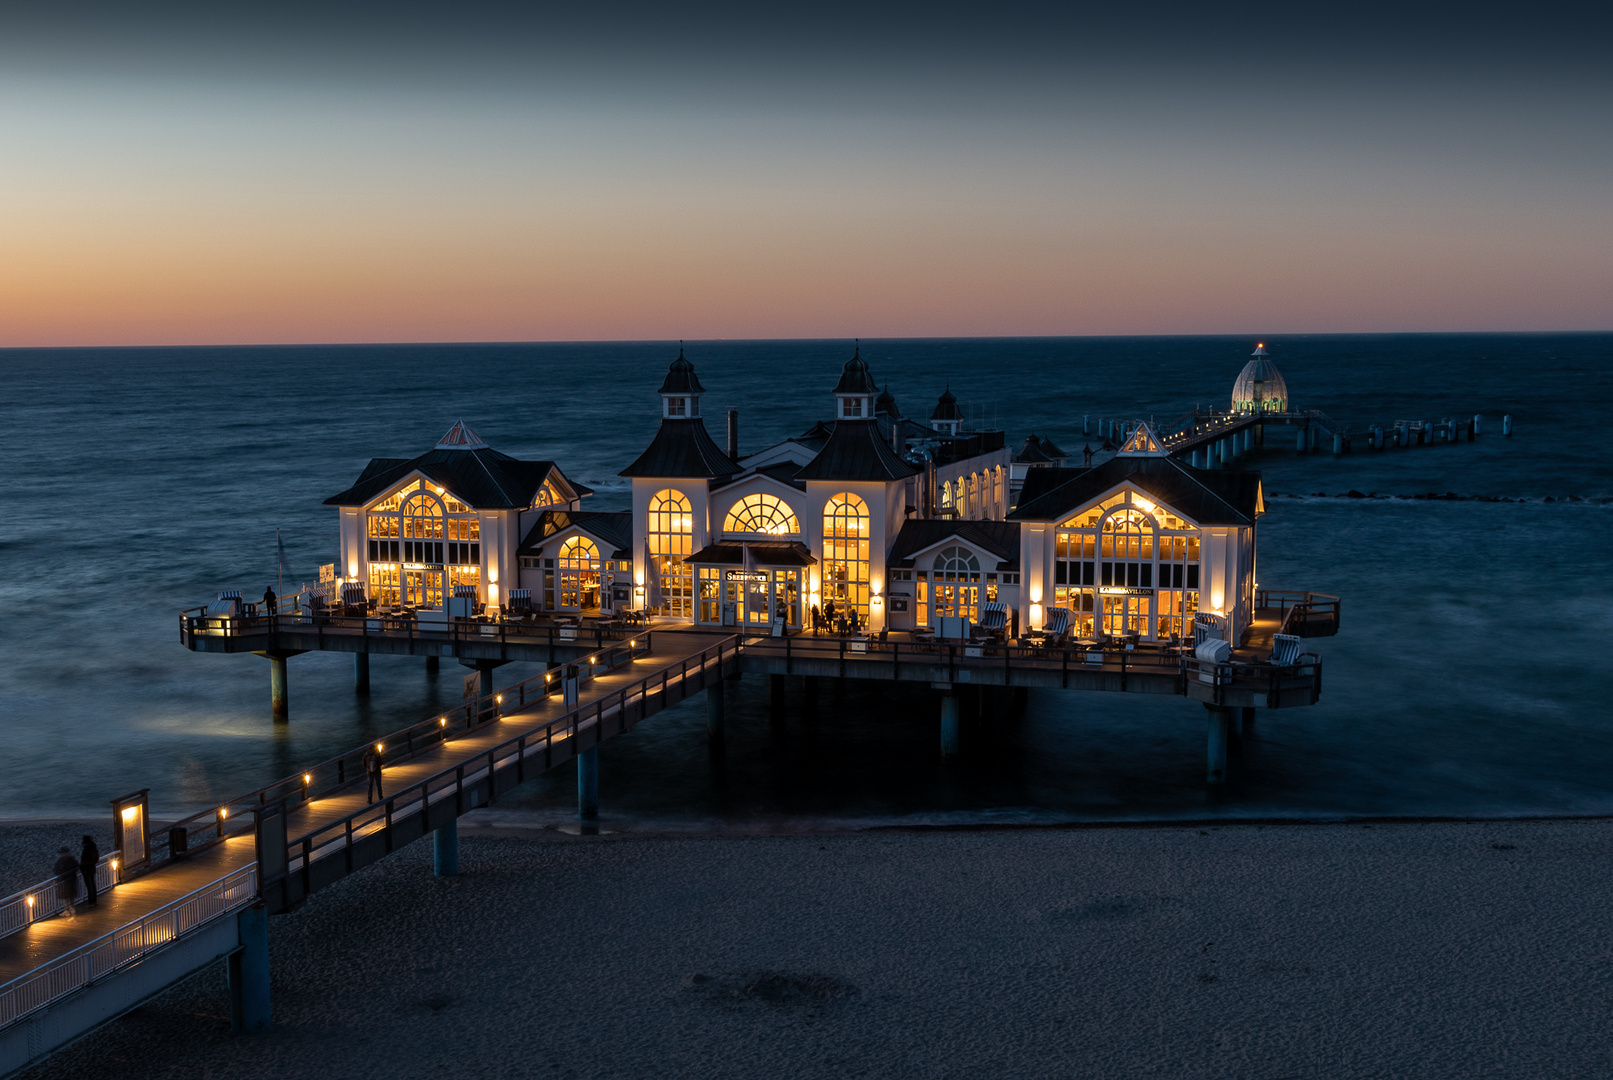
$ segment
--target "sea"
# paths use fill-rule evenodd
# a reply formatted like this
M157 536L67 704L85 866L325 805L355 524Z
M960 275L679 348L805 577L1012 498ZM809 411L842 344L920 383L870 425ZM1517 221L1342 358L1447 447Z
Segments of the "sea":
M1032 690L1022 716L967 722L959 762L939 760L937 694L923 685L860 683L827 686L813 711L794 693L781 717L770 714L766 681L753 675L729 690L727 745L710 750L699 698L668 711L601 748L601 824L620 830L727 831L1240 818L1592 815L1613 811L1613 500L1613 334L1293 336L1264 342L1288 382L1292 403L1351 425L1482 415L1478 442L1371 453L1260 456L1269 505L1258 535L1261 585L1340 595L1341 632L1312 643L1325 659L1320 704L1261 714L1256 737L1244 741L1224 788L1205 785L1206 710L1181 698ZM288 557L287 592L335 559L337 513L321 501L351 484L371 456L413 457L461 418L500 451L550 460L593 489L592 509L626 509L630 485L618 475L655 433L659 382L679 342L622 343L35 349L0 349L0 819L100 817L115 798L146 787L156 818L201 810L459 702L462 672L449 661L433 676L420 658L373 657L371 694L355 695L350 656L305 654L289 661L290 724L271 723L268 663L254 656L194 655L180 644L178 614L234 587L253 597L277 581L277 536ZM923 419L949 385L974 422L1005 428L1012 447L1033 431L1078 454L1101 418L1148 419L1169 428L1197 407L1223 407L1255 340L1229 337L863 340L860 351L905 414ZM703 408L719 442L724 411L738 409L742 449L756 450L832 415L832 390L853 341L683 342L707 391ZM575 818L574 775L564 767L503 797L499 808L557 828ZM514 664L499 671L501 685L536 672Z

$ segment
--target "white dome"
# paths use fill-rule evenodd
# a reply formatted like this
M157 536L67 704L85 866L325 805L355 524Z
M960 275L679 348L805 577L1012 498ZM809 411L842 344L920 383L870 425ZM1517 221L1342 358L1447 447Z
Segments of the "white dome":
M1284 378L1268 357L1264 348L1261 344L1237 378L1232 392L1231 409L1234 413L1262 412L1281 413L1289 410L1289 396Z

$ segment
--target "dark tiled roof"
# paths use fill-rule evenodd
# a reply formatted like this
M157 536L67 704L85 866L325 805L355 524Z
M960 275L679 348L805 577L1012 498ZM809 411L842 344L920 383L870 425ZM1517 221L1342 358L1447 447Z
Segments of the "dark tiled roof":
M1037 436L1033 434L1028 436L1022 446L1013 456L1012 460L1017 463L1028 464L1036 464L1047 463L1051 461L1050 456L1044 452Z
M574 526L581 528L602 541L613 550L607 558L631 557L630 552L625 556L620 553L632 546L632 512L576 512L560 510L542 512L519 546L518 554L529 555L541 547L544 542L558 533Z
M875 415L883 414L894 419L901 419L901 414L894 398L890 393L887 385L882 390L875 403Z
M1122 482L1127 480L1160 502L1202 525L1252 525L1255 520L1260 473L1252 471L1200 471L1169 457L1116 457L1090 469L1038 469L1028 472L1018 507L1009 516L1016 520L1059 520L1092 502ZM1055 474L1041 477L1037 492L1031 492L1031 477L1039 474ZM1057 476L1069 476L1063 482L1049 488L1048 484Z
M841 377L835 389L835 394L874 394L878 388L871 374L868 364L861 360L859 347L852 358L845 364Z
M1026 471L1019 497L1021 506L1059 487L1087 470L1083 468L1057 467L1040 467Z
M957 398L951 393L949 385L939 399L937 405L930 418L932 420L964 420L963 414L957 405Z
M663 419L651 444L634 462L618 474L629 477L727 477L741 470L712 440L701 419L695 418Z
M1018 563L1020 552L1020 525L1017 521L927 519L905 521L887 558L887 565L894 567L911 567L915 554L951 538L963 540L983 550L996 554L1005 564L994 569L1013 569Z
M836 421L825 444L814 459L796 473L796 480L885 481L903 479L920 471L899 457L881 432L879 422L873 419Z
M688 563L712 565L743 566L745 546L751 549L753 564L760 566L812 566L816 561L806 546L799 542L782 542L778 541L750 542L725 541L709 544L685 559Z
M1068 455L1049 438L1042 438L1040 445L1041 452L1051 459L1055 459L1066 458Z
M446 489L471 506L480 509L528 508L544 480L555 467L553 461L522 461L489 448L477 449L433 450L412 459L373 459L352 488L325 500L325 505L351 506L367 504L417 470L433 483ZM571 484L581 494L591 493L590 489Z
M698 394L704 392L692 365L684 356L681 346L678 357L670 366L666 377L660 389L659 394Z

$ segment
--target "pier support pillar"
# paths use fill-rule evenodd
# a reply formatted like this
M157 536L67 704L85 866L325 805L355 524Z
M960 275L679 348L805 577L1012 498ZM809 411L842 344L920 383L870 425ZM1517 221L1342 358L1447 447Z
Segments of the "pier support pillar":
M820 680L818 676L805 676L803 680L803 704L809 714L815 713L818 706Z
M1230 716L1229 710L1222 706L1206 705L1208 717L1207 764L1207 783L1218 784L1225 782L1227 766L1227 752Z
M458 876L459 870L459 850L456 817L433 831L433 865L434 875L438 877Z
M581 823L595 823L599 817L598 802L598 747L594 746L579 754L577 758L578 816Z
M426 671L429 676L434 676L438 674L440 669L440 661L438 656L430 656L426 658Z
M956 758L959 753L959 731L960 727L958 695L956 689L947 689L942 692L941 705L941 751L943 758Z
M707 712L706 724L709 741L715 742L723 739L725 714L725 680L717 679L705 691Z
M270 991L267 908L262 902L239 912L237 916L240 948L227 957L227 978L231 1015L231 1030L239 1032L257 1032L270 1028Z
M365 653L355 653L354 658L355 692L359 694L368 694L370 690L370 674L369 655Z
M785 676L780 674L773 674L769 676L770 708L774 714L780 714L785 710L786 694Z
M271 683L271 695L273 720L277 723L284 723L289 721L287 683L287 657L269 655Z
M1256 728L1256 710L1252 707L1241 708L1240 728L1241 734L1245 739L1254 737Z

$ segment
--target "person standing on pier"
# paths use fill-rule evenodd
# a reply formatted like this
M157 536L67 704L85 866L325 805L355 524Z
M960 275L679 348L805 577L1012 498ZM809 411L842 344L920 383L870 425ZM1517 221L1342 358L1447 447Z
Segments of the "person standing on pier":
M277 596L272 587L267 587L263 598L266 614L272 617L277 615Z
M384 793L382 789L383 771L383 763L381 754L382 744L377 744L366 752L363 759L364 768L368 776L368 801L373 802L378 798L384 798Z
M100 855L98 848L90 835L83 835L79 863L79 869L85 885L86 893L85 907L93 907L98 905L98 893L96 876Z
M79 864L67 847L60 847L53 869L57 878L58 896L63 908L63 914L70 918L76 918L75 902L77 891L77 879L79 875Z

